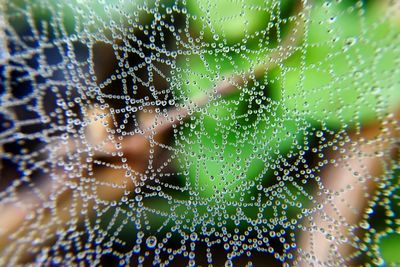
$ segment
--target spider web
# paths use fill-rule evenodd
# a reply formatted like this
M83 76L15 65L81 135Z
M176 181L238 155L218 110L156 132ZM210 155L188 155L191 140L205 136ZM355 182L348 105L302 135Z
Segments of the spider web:
M380 265L384 263L380 241L399 230L398 207L398 150L399 125L397 108L400 100L400 38L399 5L394 1L261 1L254 0L120 1L83 0L77 1L18 0L0 2L0 148L1 153L0 204L0 264L10 266L21 264L47 265L220 266L265 266L265 261L272 265L295 266L332 266L364 262Z

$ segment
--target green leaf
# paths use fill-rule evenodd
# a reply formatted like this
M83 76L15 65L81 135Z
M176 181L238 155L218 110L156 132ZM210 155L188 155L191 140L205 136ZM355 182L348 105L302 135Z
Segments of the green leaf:
M399 254L400 248L400 234L396 233L388 235L388 236L381 238L379 246L380 247L381 255L385 262L385 263L390 264L396 263L399 264L400 262L400 252Z
M239 42L248 34L252 34L258 31L266 28L270 18L271 8L273 1L267 0L268 1L252 0L244 2L233 0L222 0L218 1L202 0L187 0L187 6L190 14L198 17L197 20L201 19L202 23L197 22L193 24L197 29L197 31L204 31L204 34L207 41L216 41L222 39L231 44Z
M362 19L355 10L351 12L346 9L341 9L332 3L330 7L318 6L312 10L310 23L306 39L303 44L304 48L284 63L275 71L279 77L280 83L280 90L276 88L273 92L279 92L285 105L289 110L314 121L325 122L328 126L336 128L344 124L352 124L372 120L387 111L386 107L393 108L400 100L400 88L393 86L400 83L400 75L397 63L397 57L400 41L400 28L389 21L381 22L371 15L366 15Z
M246 191L244 195L249 195L250 190L244 184L262 178L262 172L277 155L288 152L301 142L302 133L293 117L289 114L273 99L265 97L268 101L261 102L262 96L271 89L260 81L257 85L249 83L246 87L231 95L213 101L193 116L193 122L183 130L183 141L175 147L185 147L179 158L180 162L179 166L186 166L189 170L189 178L192 188L200 188L200 196L205 197L216 196L221 194L229 197L234 192ZM219 81L233 73L239 73L241 69L247 69L252 64L242 60L240 55L232 56L214 55L191 56L186 61L178 63L182 74L179 90L175 90L184 99L191 99L207 94L211 88L217 86Z
M276 156L295 149L295 144L299 144L302 135L296 122L287 116L283 116L282 110L275 106L271 111L264 110L265 114L260 114L255 122L249 125L239 124L237 118L232 116L229 124L223 124L217 120L204 114L199 115L195 123L183 130L186 143L179 145L185 148L179 158L181 166L187 166L189 170L189 180L193 189L200 188L200 196L205 197L220 195L228 195L238 191L247 194L249 188L242 186L257 178L261 179L262 172Z

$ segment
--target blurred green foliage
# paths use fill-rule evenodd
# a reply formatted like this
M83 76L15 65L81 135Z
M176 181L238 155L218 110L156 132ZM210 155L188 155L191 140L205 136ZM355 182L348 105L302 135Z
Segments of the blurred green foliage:
M189 175L192 185L201 189L200 195L209 197L221 191L228 192L240 185L241 177L252 180L278 155L285 155L302 142L302 134L294 118L299 117L310 124L325 125L332 129L345 128L349 125L370 121L387 111L386 107L396 105L400 98L400 90L391 86L400 82L400 75L394 76L391 71L397 63L395 44L391 44L390 38L382 38L382 34L396 36L400 29L390 21L376 24L377 16L374 12L367 12L361 19L357 10L348 11L347 5L325 4L318 3L312 10L307 33L298 46L306 48L300 49L290 58L278 66L257 85L249 83L236 94L227 98L217 100L203 108L191 122L191 127L184 128L185 150L178 166L190 169ZM234 72L245 71L259 63L249 53L247 60L243 59L247 49L242 53L224 53L217 50L212 53L193 56L177 62L182 71L181 85L175 93L189 99L208 93L223 78ZM211 24L205 29L220 29L215 32L234 42L242 40L244 32L249 31L251 35L260 30L252 24L264 27L270 16L240 12L244 7L234 5L229 11L237 14L227 16L225 11L229 1L222 1L215 5L202 0L199 4L208 8L195 8L196 4L189 1L189 10L195 15L208 17ZM251 105L252 98L267 99L257 105ZM258 160L250 157L251 153L262 155ZM242 116L250 119L252 114L256 118L252 121L241 120ZM256 139L261 141L257 147L250 146ZM208 38L205 32L206 41L213 43L215 38ZM280 8L287 8L288 1L284 1ZM243 31L239 30L239 25L248 27ZM188 163L184 162L187 155L191 155ZM266 47L271 46L274 42L262 44ZM194 27L192 31L205 31ZM245 46L252 46L251 39ZM261 55L253 56L259 61ZM382 47L383 41L388 47ZM249 169L248 174L242 171ZM206 15L203 10L208 10ZM268 5L268 1L262 5Z
M381 238L380 243L380 249L381 255L385 262L385 263L390 264L400 264L400 252L399 254L400 248L400 234L391 234Z
M274 1L268 1L250 0L245 2L225 0L218 1L202 0L189 0L187 3L189 13L200 18L205 17L209 19L209 25L204 25L200 23L195 25L197 31L204 31L205 36L205 40L211 42L220 40L225 42L228 44L234 44L243 40L247 34L253 34L258 31L265 29L268 23L270 17L272 2Z
M400 27L391 21L379 21L378 15L368 9L361 19L357 9L350 12L342 6L332 4L328 5L324 4L313 8L308 33L302 44L306 49L302 49L277 69L282 83L271 92L279 92L283 95L282 99L291 112L298 112L312 121L325 123L328 127L336 129L348 125L366 122L376 119L390 107L396 106L400 99L400 90L392 85L400 83L400 74L392 72L399 63L398 54L398 42L392 42L400 32Z
M261 84L250 84L242 91L217 100L209 104L192 119L191 126L184 129L184 136L188 144L184 144L185 150L181 157L180 166L189 166L189 175L193 188L200 186L200 196L209 197L217 193L239 192L243 177L251 180L258 176L265 167L263 159L276 157L276 155L288 152L295 144L295 139L300 143L301 134L298 130L297 124L289 115L285 114L278 102L269 98L268 93L269 88ZM193 56L184 62L181 67L188 70L182 73L182 87L176 92L190 98L198 97L209 93L210 88L217 86L223 75L231 74L234 69L244 68L251 63L243 64L238 54L234 57L226 58L216 55L207 55L203 57ZM189 154L189 162L185 162ZM259 157L254 157L257 153Z

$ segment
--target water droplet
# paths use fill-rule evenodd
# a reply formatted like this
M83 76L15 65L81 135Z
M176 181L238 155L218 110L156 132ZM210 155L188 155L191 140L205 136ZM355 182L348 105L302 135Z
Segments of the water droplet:
M152 248L154 248L156 246L157 240L155 236L150 236L146 239L146 243L147 247Z

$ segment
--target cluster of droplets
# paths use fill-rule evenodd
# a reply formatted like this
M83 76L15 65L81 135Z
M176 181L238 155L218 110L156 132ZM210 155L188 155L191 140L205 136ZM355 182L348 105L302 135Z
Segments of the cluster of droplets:
M89 263L93 265L215 266L256 265L265 261L282 265L316 264L318 256L313 251L318 244L315 236L304 242L302 236L308 233L322 234L330 244L327 258L321 264L347 263L368 258L376 265L384 264L379 245L385 237L400 231L398 215L398 164L393 156L400 125L392 110L399 101L400 25L390 18L399 11L390 6L381 7L386 13L378 18L363 1L324 1L190 0L88 1L20 0L0 3L0 208L11 216L23 215L13 223L18 227L10 230L1 218L0 241L0 265L34 262L40 265ZM323 174L334 168L351 173L348 181L336 189ZM374 122L383 125L373 141L363 135L363 127ZM345 197L360 190L369 202L361 206ZM385 165L378 176L365 164L374 160ZM339 246L344 242L357 250L340 255ZM356 221L348 222L341 205L355 213ZM376 183L377 189L370 190L369 183ZM378 147L377 151L368 151L371 146ZM383 212L385 219L375 218Z

